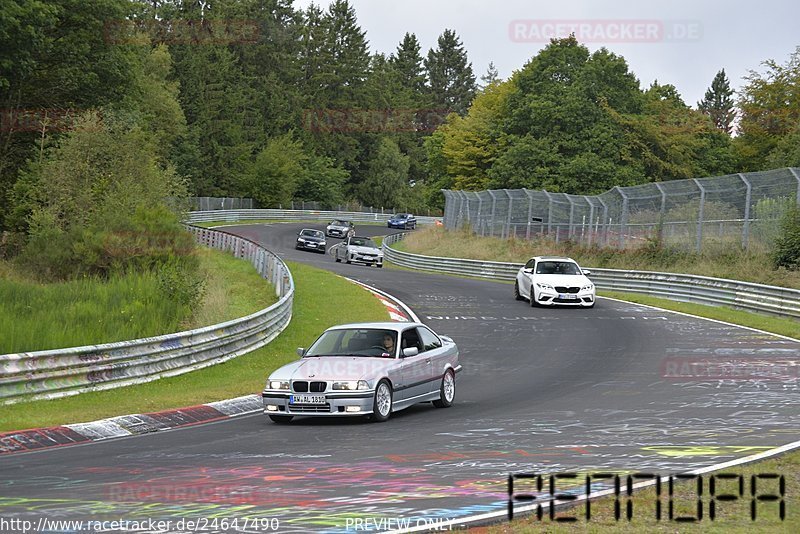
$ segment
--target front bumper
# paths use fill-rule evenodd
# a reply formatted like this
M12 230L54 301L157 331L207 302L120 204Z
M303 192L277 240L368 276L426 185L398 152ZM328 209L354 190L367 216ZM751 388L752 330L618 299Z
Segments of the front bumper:
M537 303L546 306L553 306L560 305L588 307L593 305L595 301L595 293L589 290L580 292L576 294L560 294L553 290L541 289L537 295ZM569 298L573 296L576 298Z
M369 264L370 265L383 265L383 257L363 256L359 254L349 254L349 260L352 262Z
M298 249L308 250L320 252L326 252L327 244L323 243L297 242L295 247Z
M266 390L261 393L264 406L264 414L271 415L288 415L333 416L354 416L367 415L373 413L374 390L331 392L324 393L326 404L322 405L314 404L302 404L294 405L290 404L291 392L279 392L271 390ZM348 407L352 410L357 407L359 411L348 411Z

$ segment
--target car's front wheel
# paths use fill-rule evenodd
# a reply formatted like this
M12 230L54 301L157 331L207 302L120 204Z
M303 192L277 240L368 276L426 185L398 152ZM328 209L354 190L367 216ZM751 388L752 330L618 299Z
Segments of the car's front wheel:
M515 281L514 288L514 296L515 300L519 301L524 300L524 299L520 293L519 288L518 281Z
M455 394L455 378L452 370L448 370L443 377L440 389L440 399L433 401L433 405L438 408L445 408L453 405Z
M269 415L269 417L274 423L281 424L286 424L292 421L293 417L294 416L278 415Z
M537 302L535 296L535 291L533 287L531 289L530 295L530 299L529 299L531 308L532 307L537 307Z
M384 422L389 419L391 413L392 401L392 389L387 380L384 379L379 382L376 388L373 406L372 420L378 422Z

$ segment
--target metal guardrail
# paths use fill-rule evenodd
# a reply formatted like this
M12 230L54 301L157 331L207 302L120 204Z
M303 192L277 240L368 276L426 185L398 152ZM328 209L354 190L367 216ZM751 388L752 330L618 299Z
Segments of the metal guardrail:
M291 318L294 292L294 283L289 269L277 255L246 239L223 232L190 226L190 230L199 244L231 253L237 257L249 260L261 276L272 283L280 300L273 305L248 316L198 329L148 338L82 347L0 355L0 404L9 404L26 400L53 398L141 383L180 374L220 363L254 350L270 342L287 326Z
M386 223L394 213L375 213L332 211L299 210L264 209L255 209L251 210L229 210L195 211L188 213L187 222L193 223L217 221L233 222L264 219L285 221L302 220L328 221L339 218L346 219L356 222L373 222ZM434 224L437 220L441 221L441 217L417 216L417 223L422 224Z
M722 279L684 274L655 272L589 268L592 272L591 279L598 289L639 293L672 300L710 305L723 305L776 316L800 318L800 290ZM441 273L463 275L496 280L512 281L523 264L519 263L485 261L427 256L400 251L389 246L405 238L406 233L398 233L386 237L382 243L386 261L409 268Z

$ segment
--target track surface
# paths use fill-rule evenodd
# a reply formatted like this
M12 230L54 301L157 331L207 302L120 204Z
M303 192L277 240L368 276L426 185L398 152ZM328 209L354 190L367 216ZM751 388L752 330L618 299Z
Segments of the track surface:
M273 425L262 414L150 435L0 458L0 516L8 518L171 520L173 529L179 519L223 517L240 520L231 531L266 532L268 524L245 523L247 518L279 518L281 532L352 532L358 527L413 525L504 509L508 473L637 472L677 473L745 456L800 439L800 386L796 379L762 376L782 361L800 359L800 343L741 329L630 304L601 300L594 309L543 309L513 300L510 284L335 263L331 256L293 250L297 230L310 225L279 224L225 228L260 242L286 259L312 264L383 289L400 298L439 333L452 336L459 345L464 372L458 376L456 405L443 411L424 404L398 413L386 424L371 424L359 419L296 418L289 426ZM724 380L709 378L664 378L664 371L683 357L745 365L743 373L762 375ZM383 235L388 229L377 226L360 226L358 234Z

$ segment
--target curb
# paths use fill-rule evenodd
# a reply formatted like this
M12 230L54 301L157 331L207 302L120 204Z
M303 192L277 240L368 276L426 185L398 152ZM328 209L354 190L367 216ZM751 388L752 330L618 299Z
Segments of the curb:
M110 439L126 437L196 425L256 413L262 411L262 400L259 393L193 406L142 414L130 414L89 422L23 430L0 433L0 456L8 454L32 452L58 447L82 444ZM414 312L398 299L382 291L354 280L348 279L371 293L383 303L393 321L405 322L418 320Z

